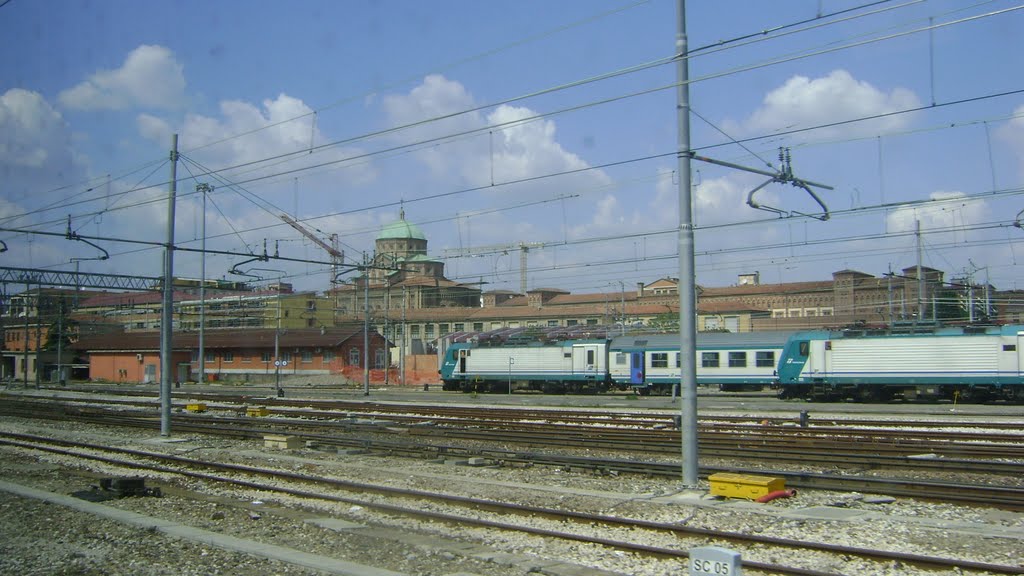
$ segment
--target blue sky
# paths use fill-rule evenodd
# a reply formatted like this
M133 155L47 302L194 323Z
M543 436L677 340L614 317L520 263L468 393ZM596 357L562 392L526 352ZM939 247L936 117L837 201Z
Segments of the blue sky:
M170 134L180 134L175 242L199 248L203 210L196 183L215 185L206 213L207 248L231 252L262 252L325 262L328 255L278 218L286 212L324 235L338 233L348 260L370 250L381 226L398 218L400 204L429 239L429 254L446 261L448 277L494 289L519 289L519 242L543 244L530 250L528 286L611 292L678 273L675 78L673 56L676 22L675 0L450 1L198 2L12 0L0 9L0 215L5 265L70 269L70 259L98 255L87 243L18 231L66 232L68 221L80 236L164 242ZM773 183L757 194L758 202L795 214L785 218L745 206L746 195L765 177L712 164L692 163L698 284L731 286L739 274L759 272L763 282L825 280L842 268L878 275L916 265L914 227L921 222L925 264L956 276L971 270L1001 289L1024 288L1024 230L1012 225L1024 205L1024 80L1024 12L1015 1L738 1L688 2L693 147L704 156L761 169L778 168L778 146L790 147L796 176L835 187L816 190L833 214L827 222L795 215L815 211L814 201L801 189ZM300 289L325 290L330 276L324 265L275 261L243 264L244 256L209 256L207 276L246 279L228 273L235 265L267 281L280 275ZM161 275L159 249L114 240L98 242L112 258L79 263L87 271ZM175 274L198 277L201 263L195 253L178 252ZM646 69L554 92L548 89L649 63Z

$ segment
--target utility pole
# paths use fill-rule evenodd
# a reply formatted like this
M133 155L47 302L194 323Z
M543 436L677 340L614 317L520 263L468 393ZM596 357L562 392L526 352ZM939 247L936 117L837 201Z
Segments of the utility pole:
M678 26L675 46L677 79L678 167L679 227L678 242L679 282L680 369L682 480L684 486L693 489L698 487L698 459L696 370L694 364L696 353L696 314L694 237L692 211L690 125L688 54L685 0L678 0L677 6Z
M363 257L364 301L364 333L363 344L364 356L363 360L364 368L364 395L369 396L369 336L368 332L369 328L369 285L370 277L369 272L370 268L367 256L364 251Z
M407 297L406 286L402 286L402 300L403 300L400 349L400 383L404 388L405 382L405 366L407 329L406 324Z
M176 188L176 167L178 156L178 135L173 133L170 157L170 172L167 217L167 241L164 254L163 285L163 294L161 316L161 382L160 386L161 408L161 436L168 438L171 434L171 382L173 367L172 351L173 321L173 265Z
M205 298L206 264L205 258L206 250L206 222L207 194L213 190L213 187L205 183L201 183L196 185L196 191L202 193L202 222L201 229L202 233L201 254L200 310L198 380L199 384L205 384Z
M917 293L916 321L924 321L923 310L924 289L925 285L922 270L922 260L923 256L921 235L920 220L915 220L915 233L917 248L917 260L916 271L918 288Z
M29 351L29 342L30 338L29 327L29 301L31 285L27 282L26 285L24 303L24 313L25 317L24 328L24 341L23 346L24 354L23 377L23 384L24 388L28 388Z

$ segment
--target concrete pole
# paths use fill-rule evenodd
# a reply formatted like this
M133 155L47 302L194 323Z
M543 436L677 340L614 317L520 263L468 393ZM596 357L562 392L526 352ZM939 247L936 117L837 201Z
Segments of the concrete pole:
M678 24L676 43L677 64L678 180L679 214L679 303L680 361L682 482L686 488L698 488L697 394L695 361L696 353L696 311L694 237L692 211L689 84L687 35L686 30L686 0L678 0L677 10Z
M161 382L160 386L161 408L161 436L167 437L171 436L171 380L173 376L172 344L173 328L173 260L176 189L176 165L178 157L178 135L173 133L170 157L170 173L167 218L167 240L164 253L163 292L161 315Z

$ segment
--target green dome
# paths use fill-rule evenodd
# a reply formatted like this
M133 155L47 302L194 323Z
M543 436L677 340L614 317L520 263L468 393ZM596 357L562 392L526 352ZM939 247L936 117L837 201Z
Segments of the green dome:
M426 237L417 225L407 222L404 218L404 209L400 214L400 219L384 226L376 238L377 240L394 239L414 239L426 241Z

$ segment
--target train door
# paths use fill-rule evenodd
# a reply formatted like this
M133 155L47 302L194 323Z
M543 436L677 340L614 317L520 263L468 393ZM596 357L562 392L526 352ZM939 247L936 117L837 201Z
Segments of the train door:
M464 349L459 351L458 358L458 372L461 374L465 374L466 370L466 359L470 352Z
M635 385L639 385L644 384L645 380L644 352L632 352L630 355L630 384Z
M832 342L828 340L809 340L807 353L808 357L808 371L811 376L821 376L828 372L829 368L828 356L831 350Z
M573 372L577 374L589 374L596 373L599 368L599 345L595 344L582 344L573 346Z
M1018 333L1016 349L1017 353L1017 374L1018 378L1024 374L1024 333Z

